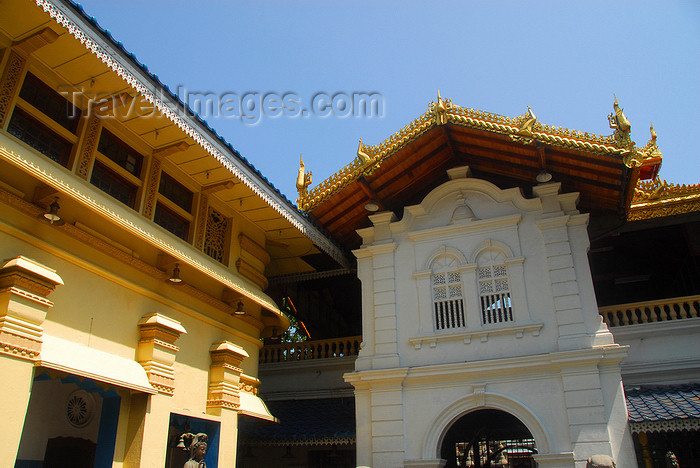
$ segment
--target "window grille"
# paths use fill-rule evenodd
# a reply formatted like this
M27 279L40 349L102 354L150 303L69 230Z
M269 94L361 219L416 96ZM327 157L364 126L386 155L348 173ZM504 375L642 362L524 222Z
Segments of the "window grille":
M8 133L16 137L52 160L66 167L68 163L72 145L18 108L17 107L14 111L7 129Z
M466 327L464 311L461 275L459 272L447 272L445 273L433 273L432 278L433 300L433 304L435 327L438 330Z
M27 73L25 80L19 94L21 98L29 103L63 127L75 134L81 114L80 110L58 93L45 84L31 73Z
M137 191L137 187L128 182L99 162L95 162L90 182L99 189L110 195L119 201L132 208L134 207Z
M513 315L507 270L507 265L496 265L492 266L486 266L478 268L477 272L482 318L482 324L487 324L509 322L513 321Z
M98 145L98 151L99 151L118 165L136 177L140 177L141 170L143 161L143 157L114 135L103 128Z
M187 189L187 188L165 172L162 172L159 185L159 193L163 195L187 212L191 212L192 208L193 192Z
M190 223L165 207L158 203L156 206L154 217L154 222L183 240L187 241L189 232Z

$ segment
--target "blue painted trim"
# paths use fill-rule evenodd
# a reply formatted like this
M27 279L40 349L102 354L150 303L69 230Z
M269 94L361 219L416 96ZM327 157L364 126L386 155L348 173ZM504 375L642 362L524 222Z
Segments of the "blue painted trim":
M115 448L121 399L118 395L105 398L103 398L95 457L93 468L108 468L112 467Z

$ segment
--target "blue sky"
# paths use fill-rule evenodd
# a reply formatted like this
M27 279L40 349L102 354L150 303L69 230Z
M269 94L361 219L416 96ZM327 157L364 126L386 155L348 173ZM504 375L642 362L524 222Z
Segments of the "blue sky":
M674 183L700 183L698 128L700 124L700 2L602 2L508 1L498 2L300 1L237 2L218 0L198 3L179 1L89 0L81 2L88 15L93 16L172 89L243 95L247 93L295 93L305 107L317 93L379 92L383 98L383 117L298 116L262 117L255 126L233 117L206 116L206 120L292 201L297 200L295 182L300 152L314 178L312 187L353 160L360 137L368 145L379 143L426 111L438 90L456 104L513 117L524 113L530 104L540 122L605 135L613 133L607 122L615 93L632 125L632 139L641 147L648 141L650 121L654 124L664 159L660 177Z

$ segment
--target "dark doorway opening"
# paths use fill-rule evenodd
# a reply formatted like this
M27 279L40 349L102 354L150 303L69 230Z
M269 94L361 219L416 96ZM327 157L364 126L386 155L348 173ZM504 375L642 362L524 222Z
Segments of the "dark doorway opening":
M535 468L536 464L532 456L537 452L534 439L525 425L515 417L507 413L497 410L479 410L463 416L453 423L445 435L441 448L441 458L447 460L445 468Z

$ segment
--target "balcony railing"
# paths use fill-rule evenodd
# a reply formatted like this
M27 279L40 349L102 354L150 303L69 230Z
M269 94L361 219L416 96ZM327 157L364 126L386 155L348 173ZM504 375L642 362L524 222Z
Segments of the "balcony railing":
M270 363L294 361L320 359L350 356L354 356L358 354L362 337L359 336L332 339L300 342L294 343L285 343L265 346L260 352L260 363Z
M614 327L627 325L647 323L667 321L691 318L696 318L700 316L700 295L683 297L644 302L632 303L602 307L598 310L608 327Z

